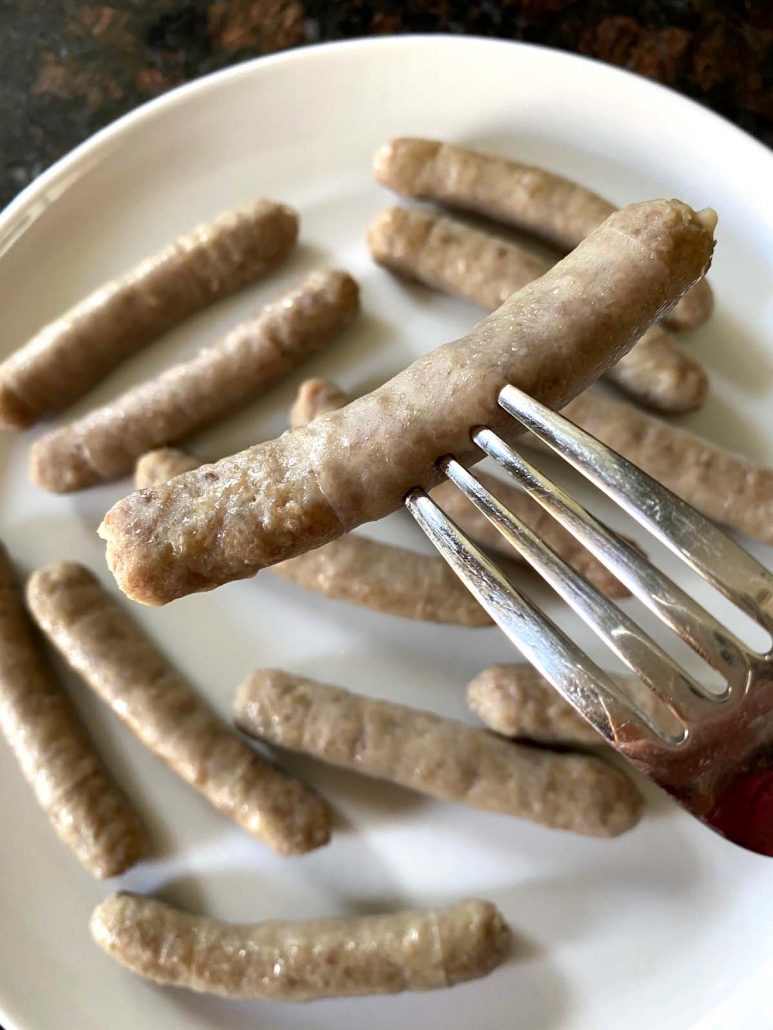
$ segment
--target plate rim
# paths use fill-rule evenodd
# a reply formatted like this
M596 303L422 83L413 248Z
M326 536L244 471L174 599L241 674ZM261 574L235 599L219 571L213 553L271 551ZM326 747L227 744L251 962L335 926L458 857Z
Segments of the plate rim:
M0 213L0 256L11 247L19 231L27 226L26 209L39 199L45 200L50 187L76 167L84 157L93 156L114 140L169 108L188 101L197 94L219 89L230 81L255 74L256 70L311 59L334 51L428 46L442 48L482 46L499 48L508 47L541 54L549 60L577 64L594 69L594 73L613 78L623 76L633 88L646 91L654 90L673 101L691 108L693 112L734 137L737 143L753 150L758 158L768 159L773 165L773 151L749 132L711 108L669 86L634 72L589 56L530 42L477 35L457 35L437 33L419 33L406 35L374 36L306 44L274 53L255 57L193 79L143 103L98 130L62 156L18 193ZM54 196L34 217L38 216L58 197Z

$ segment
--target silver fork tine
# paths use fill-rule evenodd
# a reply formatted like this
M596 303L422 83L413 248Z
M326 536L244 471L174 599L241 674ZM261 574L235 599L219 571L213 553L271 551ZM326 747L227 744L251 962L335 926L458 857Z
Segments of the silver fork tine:
M406 495L404 503L416 521L440 553L512 642L535 668L608 739L614 739L613 727L632 723L641 735L674 744L678 739L664 731L625 694L619 686L569 639L556 625L514 587L501 572L461 531L422 489L416 488Z
M562 416L536 401L515 387L507 385L499 392L500 405L598 487L683 560L766 629L773 633L773 576L758 562L707 519L637 467Z
M442 458L437 465L495 526L611 650L660 697L673 714L684 723L698 719L717 703L718 698L708 695L626 614L562 559L529 528L515 517L454 458Z
M714 668L723 675L732 688L741 690L747 682L749 667L745 646L716 619L670 579L657 569L632 546L612 532L554 482L487 428L473 432L473 441L516 479L518 483L626 585L638 599L681 637Z

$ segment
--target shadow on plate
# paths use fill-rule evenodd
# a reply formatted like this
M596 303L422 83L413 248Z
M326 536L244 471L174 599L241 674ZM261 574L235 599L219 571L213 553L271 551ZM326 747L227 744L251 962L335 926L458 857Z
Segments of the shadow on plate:
M408 815L432 804L431 799L415 791L343 768L331 765L314 758L277 748L275 752L280 765L296 774L305 782L310 784L331 803L334 811L333 834L356 834L360 832L355 819L350 819L343 809L350 806L357 810L367 811L369 826L384 823L392 824Z

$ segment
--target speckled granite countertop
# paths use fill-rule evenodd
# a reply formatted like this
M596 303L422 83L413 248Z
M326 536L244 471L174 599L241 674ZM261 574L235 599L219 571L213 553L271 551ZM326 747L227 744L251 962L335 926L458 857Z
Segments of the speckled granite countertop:
M478 0L413 0L409 2L354 0L119 0L104 4L74 0L0 0L0 207L47 166L98 129L139 104L197 76L263 54L320 41L364 36L415 32L467 33L531 41L586 54L633 70L690 94L728 117L769 144L773 144L773 0Z

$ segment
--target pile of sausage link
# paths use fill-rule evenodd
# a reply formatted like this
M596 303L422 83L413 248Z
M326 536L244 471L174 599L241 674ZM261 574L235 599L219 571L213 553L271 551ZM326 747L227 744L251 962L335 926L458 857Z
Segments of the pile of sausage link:
M662 200L616 210L594 193L544 170L427 140L399 139L376 152L375 179L403 195L473 212L532 233L570 254L555 266L514 244L424 208L393 208L378 215L366 236L373 260L399 274L494 311L465 337L424 357L374 392L352 402L335 384L315 379L302 384L284 436L208 466L173 447L244 406L351 325L359 309L358 286L345 271L318 271L211 346L83 417L44 434L31 448L31 479L55 493L79 490L135 470L136 493L115 505L102 524L110 568L129 597L155 605L266 569L309 590L393 615L469 627L489 626L490 619L442 561L349 532L398 508L407 488L424 484L471 537L517 561L517 554L433 467L437 455L452 452L473 464L468 428L479 423L514 435L495 405L499 387L509 381L552 404L712 517L768 543L773 542L773 474L624 402L585 390L600 374L639 404L658 413L690 412L704 403L709 382L702 368L678 349L667 332L696 327L711 314L712 294L704 278L713 247L714 215ZM643 800L629 776L604 760L601 738L536 673L520 665L486 669L468 687L468 703L486 730L275 670L257 670L237 690L231 728L187 684L88 568L66 561L33 573L24 594L0 548L0 726L57 834L95 877L116 877L148 853L149 838L130 801L113 782L41 648L32 620L80 676L150 750L222 812L281 855L300 855L329 842L332 812L322 797L251 748L247 736L445 799L596 837L617 836L638 822ZM356 918L237 926L186 914L153 899L115 893L96 908L90 921L94 939L114 958L150 979L235 998L289 1001L431 989L485 976L507 956L511 932L493 904L469 899L440 909ZM133 354L199 310L263 278L291 252L298 235L298 215L284 205L262 200L197 228L81 302L0 365L0 424L21 430L69 406ZM484 476L503 502L584 575L615 598L627 592L594 557L518 489Z

